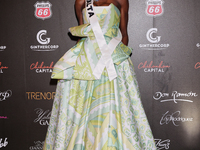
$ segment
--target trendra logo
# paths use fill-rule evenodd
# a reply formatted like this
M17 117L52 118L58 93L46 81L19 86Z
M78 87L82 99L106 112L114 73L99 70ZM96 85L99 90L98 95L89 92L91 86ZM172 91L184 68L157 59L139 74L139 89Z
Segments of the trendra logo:
M171 45L167 44L159 44L160 40L161 40L161 36L158 36L154 37L154 34L156 34L158 30L157 28L152 28L148 30L146 34L146 37L149 42L153 44L140 44L139 47L146 50L162 50L167 48Z
M4 51L6 48L6 46L0 46L0 51Z
M50 62L52 63L48 66L44 65L44 62L41 63L37 62L36 63L32 63L30 66L30 70L35 70L37 74L38 73L52 73L53 66L53 62Z
M155 101L156 100L162 102L167 102L171 101L175 103L178 103L178 101L187 102L193 103L191 102L193 102L192 100L184 99L182 98L184 97L188 97L186 98L191 97L197 97L198 95L198 94L191 91L192 92L184 93L180 93L176 91L174 91L170 94L168 93L156 92L153 97ZM166 97L171 97L170 96L172 97L168 99L162 99Z
M2 92L0 90L0 101L3 101L12 96L12 91L10 90L9 90Z
M0 137L0 148L6 147L8 144L7 138L4 139L4 142L2 137L1 139Z
M175 122L192 122L193 120L193 118L188 118L180 117L180 113L182 112L178 111L177 111L171 114L170 115L168 110L162 117L160 121L160 125L169 124L171 121L174 126L180 126Z
M165 149L165 150L169 149L170 144L170 140L168 139L164 140L160 139L154 139L155 141L156 146L157 150Z
M49 37L45 37L47 33L47 30L40 30L37 34L36 38L37 40L41 45L31 45L30 48L34 51L53 51L59 48L59 45L47 45L50 43L50 39Z
M26 92L26 93L28 96L28 100L53 100L55 96L55 92Z
M35 145L30 147L29 150L43 150L44 140L43 142L39 141L35 141L37 142L34 141L34 142Z
M151 61L148 65L148 63L146 60L144 63L142 62L138 65L138 69L144 69L144 72L164 72L166 68L167 69L171 67L167 65L165 65L163 63L163 61L160 62L159 65L153 65L153 61Z
M3 72L3 69L8 69L8 67L7 66L3 66L1 62L0 63L0 74L4 73Z
M45 125L49 125L50 115L51 117L51 111L49 110L44 111L44 110L40 108L36 108L35 111L38 116L37 117L34 121L34 123L38 123L43 126Z

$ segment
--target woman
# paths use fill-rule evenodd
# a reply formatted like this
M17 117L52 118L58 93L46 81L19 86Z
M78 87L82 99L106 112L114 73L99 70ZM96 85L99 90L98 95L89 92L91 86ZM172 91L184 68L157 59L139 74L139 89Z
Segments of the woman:
M128 42L127 26L128 20L128 0L95 0L93 4L93 0L76 0L75 5L79 26L70 28L70 32L75 36L83 37L78 43L65 54L56 64L51 78L60 79L58 83L49 126L44 146L44 150L131 150L154 150L156 149L153 137L143 108L141 102L136 78L130 56L132 49L127 46Z

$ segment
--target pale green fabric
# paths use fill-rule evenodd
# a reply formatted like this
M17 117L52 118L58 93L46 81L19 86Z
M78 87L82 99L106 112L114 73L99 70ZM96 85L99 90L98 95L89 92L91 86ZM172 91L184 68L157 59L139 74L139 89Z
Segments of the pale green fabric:
M132 49L120 43L118 46L112 56L117 74L117 78L109 82L107 71L105 68L99 80L95 80L95 78L92 74L92 70L101 55L92 32L89 27L89 23L80 27L75 27L70 29L74 35L83 35L88 37L82 39L79 43L65 54L58 62L54 69L53 78L61 78L58 83L54 102L49 126L44 146L44 150L156 150L154 139L142 105L135 73L129 55ZM120 13L118 9L112 4L108 7L100 7L95 10L107 41L116 36L121 36L119 29ZM88 23L85 15L85 23Z

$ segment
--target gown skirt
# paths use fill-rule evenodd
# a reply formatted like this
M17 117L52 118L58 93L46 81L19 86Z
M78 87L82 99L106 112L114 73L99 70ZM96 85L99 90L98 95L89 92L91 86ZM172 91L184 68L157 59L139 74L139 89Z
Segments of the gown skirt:
M139 90L135 72L129 55L131 54L132 49L120 42L113 53L112 57L117 75L117 77L110 81L106 67L103 71L100 79L96 79L92 74L92 71L96 63L101 56L101 55L94 37L84 11L83 11L85 24L77 27L69 28L73 35L84 37L60 59L55 66L52 78L59 79L58 82L49 125L43 150L156 150L154 139L146 116L141 102ZM121 36L119 29L120 13L118 9L112 4L108 5L110 6L95 8L104 35L107 42L113 37Z

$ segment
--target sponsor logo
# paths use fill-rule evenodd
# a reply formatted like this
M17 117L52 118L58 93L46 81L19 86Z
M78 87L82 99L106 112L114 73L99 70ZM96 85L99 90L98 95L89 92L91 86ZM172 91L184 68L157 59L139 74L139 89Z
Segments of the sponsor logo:
M0 119L8 119L8 117L6 116L0 116Z
M157 33L158 29L156 28L152 28L148 30L146 34L146 36L147 40L152 44L141 44L138 46L142 49L147 50L162 50L167 48L171 45L169 44L163 44L159 43L161 39L161 36L155 36L155 37L153 36Z
M199 50L200 48L200 43L197 43L196 46Z
M40 62L35 62L37 63L32 63L30 66L30 70L35 70L36 73L52 73L53 69L52 71L53 67L53 64L55 63L51 62L51 64L46 66L45 64L44 66L44 62L38 63Z
M43 150L44 140L43 142L39 141L34 141L34 146L29 147L29 150Z
M6 147L8 144L7 138L6 137L3 141L3 138L0 138L0 148Z
M197 62L194 67L195 69L199 69L200 67L200 62Z
M44 20L50 18L52 15L52 9L51 11L52 4L51 3L47 1L48 2L36 2L34 6L35 8L35 16L36 18Z
M6 46L0 46L0 51L4 51L6 48Z
M180 93L176 91L174 91L170 94L168 93L156 92L153 97L155 101L156 100L162 102L169 102L171 101L175 103L178 103L178 101L185 102L191 102L191 103L194 101L186 99L182 98L184 97L188 97L186 98L193 97L197 97L198 95L198 94L191 91L192 92L184 93ZM168 99L162 99L166 97L171 97Z
M164 12L164 8L163 7L164 1L162 0L147 0L146 3L147 7L146 5L146 14L149 16L159 16L163 14Z
M1 61L0 64L0 74L4 73L3 72L3 69L8 69L8 67L7 66L3 66Z
M12 95L12 91L10 90L9 90L2 92L0 90L0 101L2 101L6 100L6 99L11 97Z
M37 108L34 110L38 116L37 117L34 121L34 123L38 123L43 126L48 125L49 125L50 115L51 117L51 111L49 110L44 111L44 110L40 108Z
M168 150L170 145L170 140L168 139L164 140L160 139L154 139L155 141L156 146L157 150L159 150L163 149Z
M179 122L192 122L193 120L193 118L188 118L180 117L181 112L179 111L177 111L171 114L170 115L168 110L162 117L160 121L160 125L169 124L171 121L174 126L180 126L176 123Z
M39 44L42 44L40 45L31 45L30 48L31 49L34 51L54 51L59 48L59 45L53 45L49 44L50 42L50 38L45 36L47 35L47 30L41 30L37 33L36 38Z
M55 96L55 92L26 92L27 96L28 96L28 100L53 100Z
M165 72L166 68L167 69L171 67L168 65L164 65L162 60L159 64L160 65L153 65L153 61L152 60L149 64L146 60L144 63L142 62L138 65L138 69L144 69L144 72Z

